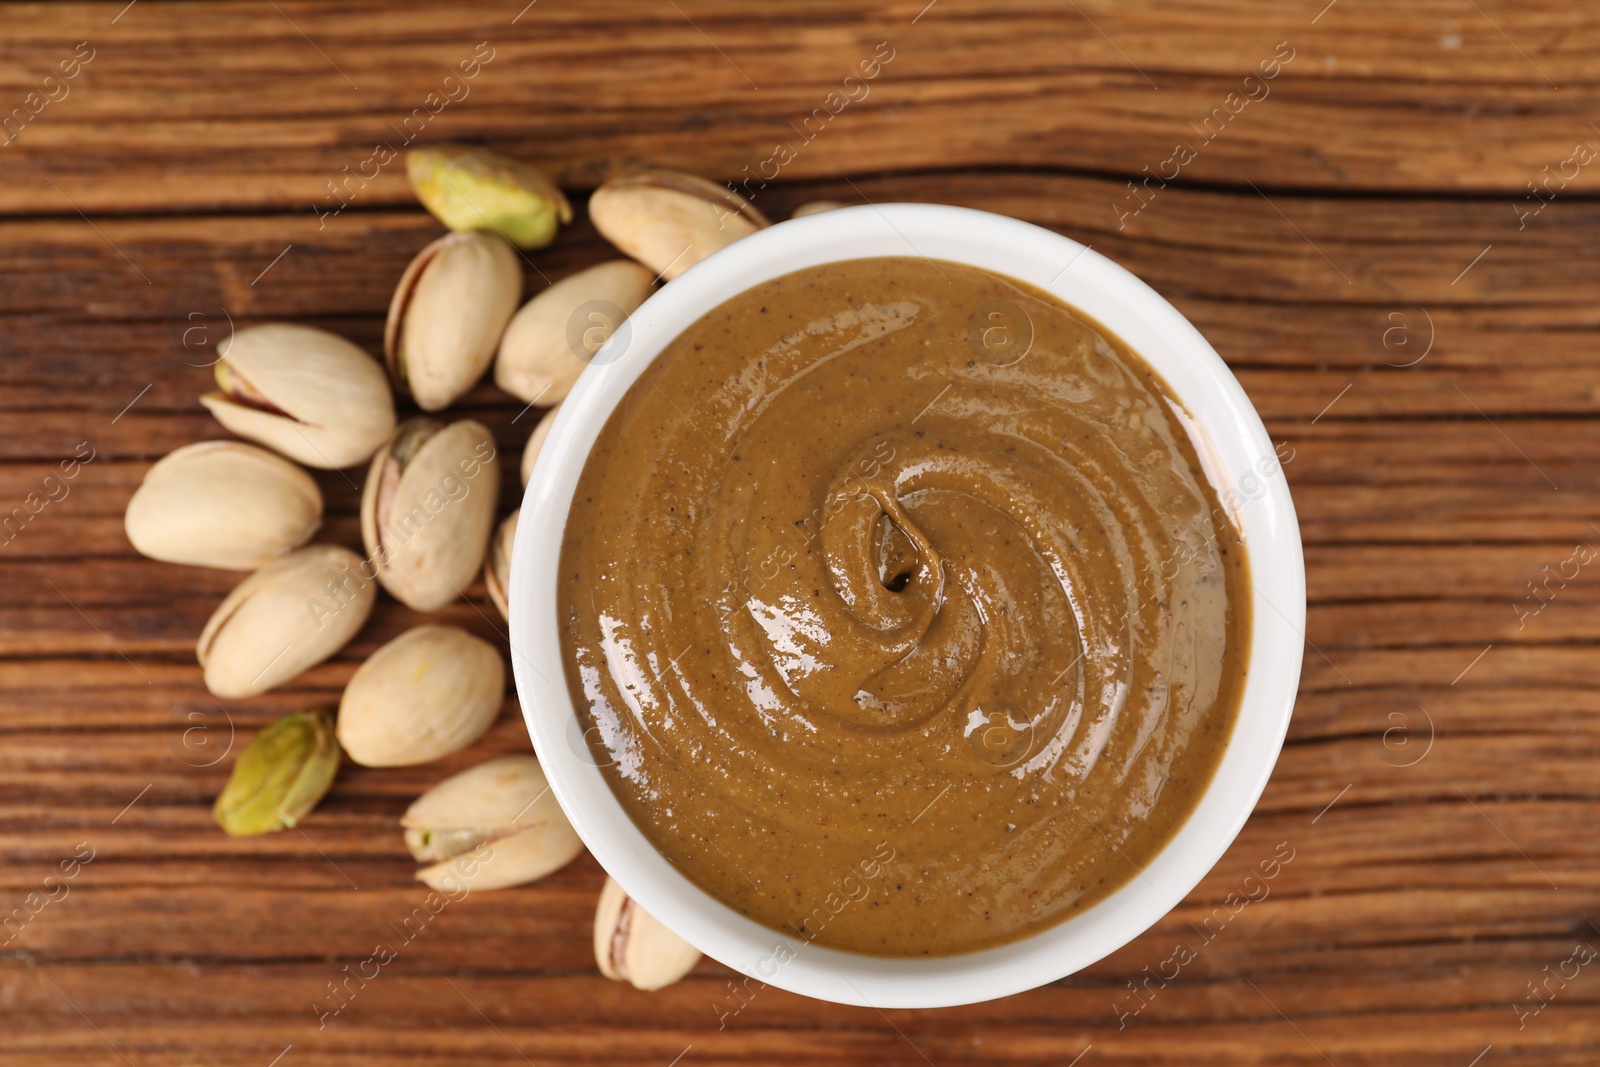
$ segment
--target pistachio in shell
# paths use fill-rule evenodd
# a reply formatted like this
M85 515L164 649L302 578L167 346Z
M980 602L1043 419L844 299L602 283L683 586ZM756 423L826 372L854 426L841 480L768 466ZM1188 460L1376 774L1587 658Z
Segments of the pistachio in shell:
M671 280L709 255L771 223L756 207L727 187L696 176L668 170L651 170L608 179L591 196L588 213L597 230L622 252L644 264L663 279Z
M142 555L165 562L239 570L254 569L307 541L321 524L324 500L315 482L303 469L275 454L240 441L204 441L179 448L153 464L126 507L124 526L129 541Z
M533 297L513 316L501 339L495 366L496 385L527 403L554 404L565 398L599 349L650 294L654 282L650 271L629 260L614 260L593 266L556 282Z
M331 716L326 711L312 710L285 715L257 735L236 760L230 779L213 806L213 817L220 827L233 837L250 837L294 827L312 810L332 786L339 765L340 753Z
M482 147L452 143L441 143L409 150L406 161L408 179L422 204L452 231L494 231L519 248L530 250L548 246L562 224L572 221L572 207L562 192L536 167Z
M461 595L480 571L496 511L500 477L497 452L489 430L473 419L447 424L426 415L408 420L373 458L363 489L360 520L364 545L383 587L408 606L420 611L434 611Z
M613 980L627 981L639 990L654 991L675 983L691 971L700 958L701 953L639 907L614 879L608 877L599 900L594 923L594 951L601 974Z
M583 844L563 813L537 760L532 755L512 754L491 759L440 782L416 800L401 819L407 849L423 866L416 877L434 889L495 889L532 882L566 865L582 851Z
M504 665L498 652L488 643L457 627L425 624L405 632L376 651L358 668L346 687L340 703L337 730L339 740L352 761L368 767L408 766L428 762L460 749L484 735L498 714L505 695Z
M207 690L221 698L241 698L266 692L330 657L347 643L369 618L377 590L358 555L340 546L314 545L289 552L249 576L229 594L205 625L196 648Z
M489 366L505 326L518 306L523 278L517 254L506 241L494 233L460 232L445 235L424 248L406 269L392 297L385 328L385 362L398 387L426 411L442 410L469 390Z
M313 468L337 469L365 461L392 434L395 423L393 398L382 368L359 347L327 331L297 324L273 323L242 329L220 345L214 373L219 390L203 394L200 401L226 429Z
M545 412L536 425L525 446L521 460L520 473L522 483L525 488L531 477L537 457L550 433L559 405Z
M849 206L841 202L830 200L817 200L802 204L794 209L791 214L791 218L799 218L811 215L823 213Z
M509 620L509 587L511 559L520 512L520 508L511 513L500 525L491 541L485 564L483 579L489 595L503 617Z

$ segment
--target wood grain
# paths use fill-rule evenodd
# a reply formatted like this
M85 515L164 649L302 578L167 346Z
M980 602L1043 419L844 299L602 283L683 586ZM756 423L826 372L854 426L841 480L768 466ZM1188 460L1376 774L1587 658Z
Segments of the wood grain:
M1583 5L1555 3L1234 3L837 0L781 7L689 0L457 4L139 3L0 5L0 126L83 41L93 53L61 95L0 136L0 516L23 503L73 454L94 456L0 551L0 925L79 847L94 853L62 894L0 937L0 1063L19 1064L639 1063L1042 1064L1591 1065L1600 1049L1600 979L1590 966L1538 1002L1529 990L1583 944L1599 945L1600 574L1543 584L1577 544L1600 543L1600 209L1590 168L1544 185L1581 144L1600 144L1600 25ZM408 800L447 773L528 744L511 695L488 738L435 766L389 771L350 768L300 831L236 843L208 818L234 749L282 712L333 700L362 657L420 617L387 599L351 647L283 689L249 701L212 701L192 660L197 631L238 575L162 565L134 556L120 528L124 506L151 461L180 444L224 434L195 402L228 323L308 320L376 349L392 284L437 225L413 204L397 166L330 194L482 42L494 55L419 138L479 140L540 163L572 190L581 219L527 263L529 290L609 254L581 213L588 190L612 171L649 160L737 182L769 155L881 41L894 49L866 96L832 118L755 201L776 218L808 199L953 202L1019 216L1085 241L1144 277L1194 321L1230 363L1279 444L1306 543L1309 602L1305 669L1290 738L1257 812L1206 881L1144 936L1079 974L1020 996L940 1012L842 1009L764 988L742 1007L718 963L653 996L602 979L591 964L589 922L602 873L588 856L537 885L452 902L334 1017L313 1008L423 901L395 825ZM514 457L537 418L485 383L461 402ZM317 474L328 503L327 539L355 544L359 472ZM1209 133L1202 124L1283 41L1293 53L1268 90ZM479 585L437 616L500 643L505 629ZM1198 149L1176 180L1131 192L1181 142ZM1196 956L1166 985L1149 979L1182 943ZM1285 842L1295 858L1267 883L1258 866ZM502 511L519 496L507 471Z

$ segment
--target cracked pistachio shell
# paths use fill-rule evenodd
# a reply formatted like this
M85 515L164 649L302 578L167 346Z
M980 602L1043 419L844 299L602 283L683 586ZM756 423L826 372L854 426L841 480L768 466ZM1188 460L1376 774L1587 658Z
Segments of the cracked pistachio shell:
M293 678L337 652L357 633L370 615L377 593L363 560L345 547L316 544L290 552L250 575L217 608L202 631L196 649L207 689L218 697L241 698L265 692Z
M520 472L521 480L524 487L528 484L538 455L548 437L560 404L545 413L535 427L526 445L521 459Z
M295 324L267 324L241 330L220 345L214 373L219 389L201 396L201 402L226 429L306 465L322 469L338 469L365 461L393 432L395 421L392 395L382 368L359 347L327 331Z
M632 900L615 880L608 877L597 907L594 926L594 951L600 971L607 978L628 982L640 990L653 991L673 984L688 974L701 957L700 952L647 913Z
M848 206L841 202L830 200L819 200L805 203L795 208L791 214L791 218L799 218L811 215L823 213Z
M464 747L483 735L498 715L505 693L504 667L498 652L488 643L455 626L423 625L407 631L372 654L354 673L341 698L337 727L338 737L349 757L359 764L371 767L407 766L429 762Z
M565 398L593 357L622 323L649 297L654 282L651 272L630 260L614 260L591 267L556 282L529 300L511 320L502 337L495 365L495 384L525 402L552 405Z
M447 424L421 415L404 423L391 441L374 456L363 489L360 521L364 544L382 586L403 603L419 611L434 611L460 596L480 572L496 511L500 476L496 449L489 430L473 419Z
M550 243L560 226L573 220L572 208L564 195L538 168L479 146L445 143L409 150L406 162L408 179L422 204L440 221L454 231L493 230L521 249L538 249Z
M214 821L233 837L249 837L293 827L315 807L332 786L341 759L331 716L325 711L317 710L288 714L262 731L238 757L228 783L213 805Z
M416 877L435 889L452 889L463 885L473 889L493 889L532 882L566 865L582 851L583 844L564 815L537 760L530 755L512 754L492 759L442 781L418 798L401 819L407 848L423 866Z
M590 196L589 215L597 230L621 251L668 281L718 250L770 224L758 209L727 187L695 176L666 170L653 170L608 179Z
M308 540L322 522L323 498L316 484L304 470L274 453L238 441L207 441L189 445L168 454L151 467L127 506L124 530L136 550L147 557L168 562L240 570L255 569Z
M522 288L522 270L516 253L504 239L489 232L451 233L429 244L407 267L392 297L385 328L385 361L394 380L424 411L437 411L450 405L476 383L490 364L504 328L517 307Z
M511 513L500 525L491 541L485 564L483 579L490 597L504 618L509 619L509 599L508 594L512 553L520 511L520 507Z

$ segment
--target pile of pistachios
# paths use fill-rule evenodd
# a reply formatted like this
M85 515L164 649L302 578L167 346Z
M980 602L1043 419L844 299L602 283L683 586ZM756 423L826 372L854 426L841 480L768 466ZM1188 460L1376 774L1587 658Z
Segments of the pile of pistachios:
M276 322L240 329L218 350L214 389L199 400L237 440L209 440L181 447L152 466L126 508L126 536L141 554L166 562L251 572L219 605L198 637L197 657L207 689L222 699L247 699L286 684L338 652L365 626L381 589L418 612L435 612L457 600L481 573L490 598L504 616L516 511L495 529L500 475L496 441L480 422L435 417L473 388L493 363L495 384L522 402L547 407L521 457L524 486L559 405L595 354L654 288L708 255L769 223L754 207L721 184L667 170L611 178L590 196L589 214L597 230L630 258L601 263L557 281L523 304L522 252L547 246L574 212L563 193L534 167L472 145L438 145L409 152L407 174L421 202L450 230L421 250L399 278L385 321L383 363L331 331ZM506 689L501 650L455 626L424 623L376 650L351 676L337 708L296 711L266 728L241 752L212 812L229 835L248 837L297 826L332 787L342 755L366 767L414 766L436 760L478 741L497 719ZM401 819L404 842L430 887L493 889L532 882L569 863L583 849L533 755L503 755L439 782L415 801ZM595 916L594 951L602 973L645 990L670 985L692 969L700 954L644 912L609 878ZM338 471L366 463L360 510L361 547L310 542L321 525L325 502L307 467ZM422 412L397 422L396 397Z

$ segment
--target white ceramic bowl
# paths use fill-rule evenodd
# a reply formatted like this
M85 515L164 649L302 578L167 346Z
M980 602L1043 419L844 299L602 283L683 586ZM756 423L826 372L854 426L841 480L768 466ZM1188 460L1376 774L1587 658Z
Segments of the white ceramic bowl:
M1202 335L1154 290L1115 263L1070 239L1010 218L945 205L889 204L854 207L791 220L745 238L688 270L648 299L589 367L558 413L526 491L514 548L510 593L512 661L524 717L555 794L591 853L644 909L712 958L767 984L828 1001L878 1007L936 1007L981 1001L1030 989L1080 970L1132 940L1180 902L1218 861L1250 815L1280 752L1299 682L1305 614L1304 570L1296 517L1273 445L1240 385ZM1250 562L1254 601L1248 677L1235 732L1211 785L1188 821L1140 875L1084 913L1014 944L955 957L882 959L807 944L744 918L691 883L659 854L621 808L582 740L564 678L557 622L557 567L569 506L588 452L615 405L643 370L681 330L740 291L783 274L820 264L866 257L915 255L970 264L1030 283L1083 310L1123 339L1161 374L1193 417L1192 435L1220 496L1235 494Z

